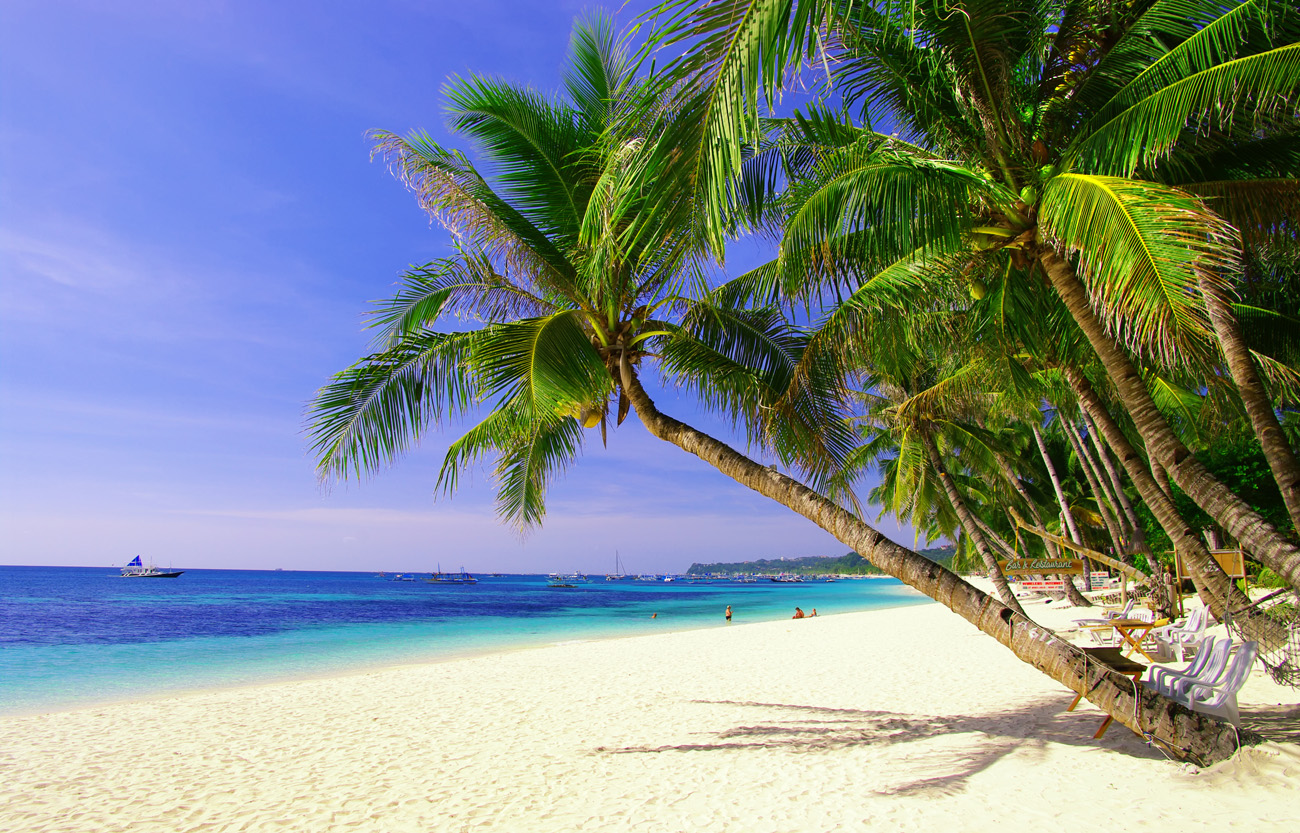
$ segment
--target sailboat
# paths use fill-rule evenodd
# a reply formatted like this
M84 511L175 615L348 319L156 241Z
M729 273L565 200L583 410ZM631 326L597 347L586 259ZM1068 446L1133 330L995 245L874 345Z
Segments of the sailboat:
M179 576L185 571L165 570L160 569L152 565L144 565L141 556L137 555L134 559L121 569L121 577L143 577L174 578Z
M616 549L616 560L614 573L605 575L605 581L623 581L632 578L625 573L624 565L621 564L621 560L618 552Z

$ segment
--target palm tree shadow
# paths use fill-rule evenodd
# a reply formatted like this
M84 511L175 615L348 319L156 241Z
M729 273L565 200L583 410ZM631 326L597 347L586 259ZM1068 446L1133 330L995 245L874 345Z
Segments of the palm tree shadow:
M779 749L814 752L856 748L900 746L952 734L971 736L959 749L938 752L922 747L914 753L913 763L943 775L903 783L880 794L952 794L963 791L969 779L1018 749L1039 753L1048 742L1093 748L1101 746L1136 757L1162 760L1162 753L1145 745L1139 738L1117 724L1101 741L1091 738L1104 716L1094 709L1066 712L1072 695L1051 695L1023 705L987 713L941 716L749 701L693 701L699 704L736 707L763 713L764 721L755 725L739 725L714 734L711 739L694 743L595 749L598 753L621 754Z
M1273 741L1289 743L1300 743L1300 705L1279 705L1275 706L1259 705L1241 709L1242 726L1258 733Z

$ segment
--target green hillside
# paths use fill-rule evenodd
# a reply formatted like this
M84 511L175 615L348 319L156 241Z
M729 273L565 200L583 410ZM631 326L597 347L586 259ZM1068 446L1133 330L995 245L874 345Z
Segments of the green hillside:
M768 574L783 573L801 575L841 574L848 575L880 575L884 573L855 551L839 557L821 556L808 556L796 558L764 559L737 562L693 563L687 572L688 575L703 575L715 573L739 573ZM919 554L945 565L953 556L953 548L949 546L922 550Z

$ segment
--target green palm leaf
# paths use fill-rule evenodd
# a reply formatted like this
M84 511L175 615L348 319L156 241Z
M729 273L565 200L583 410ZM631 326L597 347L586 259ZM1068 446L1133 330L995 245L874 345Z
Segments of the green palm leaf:
M547 317L493 325L481 331L473 341L470 357L476 382L484 397L497 397L511 408L534 419L542 419L573 407L604 401L612 386L608 371L583 327L581 312L565 311Z
M446 410L464 411L473 404L473 384L467 373L466 357L475 334L417 332L382 353L371 355L335 375L319 392L309 407L315 418L309 434L311 447L317 458L317 468L322 477L356 475L379 468L410 447L427 425L436 425Z
M1190 122L1231 123L1238 108L1248 101L1252 104L1252 117L1259 118L1278 113L1295 119L1294 95L1300 88L1300 44L1293 41L1257 54L1242 56L1200 68L1151 90L1144 84L1130 93L1123 93L1079 130L1077 142L1066 153L1067 162L1089 171L1129 177L1140 166L1152 166L1174 146ZM1218 51L1199 43L1202 60L1210 60Z
M1051 179L1044 192L1039 218L1043 233L1068 252L1078 253L1080 267L1098 306L1118 337L1134 350L1170 365L1204 352L1213 335L1198 292L1200 279L1222 287L1223 275L1235 267L1230 228L1202 208L1197 199L1170 187L1111 177L1064 174Z

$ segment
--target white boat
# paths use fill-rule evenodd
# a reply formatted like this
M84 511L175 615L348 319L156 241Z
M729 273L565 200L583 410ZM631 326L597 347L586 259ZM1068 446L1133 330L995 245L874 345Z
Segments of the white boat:
M635 578L626 574L624 565L622 565L617 549L616 551L616 560L614 573L605 575L605 581L625 581Z
M178 571L169 569L164 570L152 565L144 565L140 556L138 555L121 569L121 577L141 577L174 578L179 576L185 571Z

